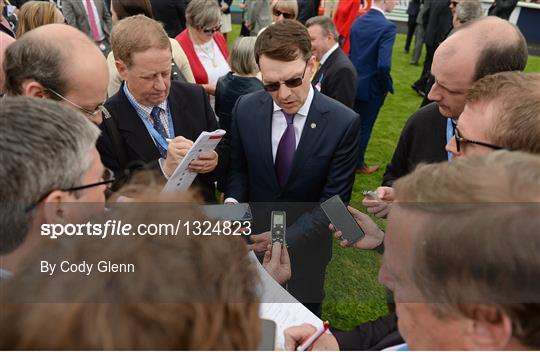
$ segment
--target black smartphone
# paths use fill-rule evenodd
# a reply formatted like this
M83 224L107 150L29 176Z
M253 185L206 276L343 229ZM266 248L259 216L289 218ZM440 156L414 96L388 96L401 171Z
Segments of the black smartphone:
M321 204L320 206L328 218L335 228L337 230L341 231L343 238L347 240L349 244L353 244L365 236L364 232L347 209L345 205L342 201L339 195L335 195Z

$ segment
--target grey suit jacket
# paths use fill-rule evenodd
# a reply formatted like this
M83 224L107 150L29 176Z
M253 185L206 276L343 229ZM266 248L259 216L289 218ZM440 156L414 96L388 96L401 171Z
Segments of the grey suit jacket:
M62 12L68 24L73 26L84 32L86 34L93 39L88 16L83 1L79 0L62 1ZM112 23L111 16L109 10L105 8L104 0L91 0L95 5L98 13L101 26L104 33L106 42L109 43L109 40Z

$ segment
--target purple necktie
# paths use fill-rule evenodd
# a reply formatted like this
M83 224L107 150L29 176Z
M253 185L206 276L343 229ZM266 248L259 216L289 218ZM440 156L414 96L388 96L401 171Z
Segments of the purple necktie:
M287 122L287 126L282 136L277 149L275 161L275 170L278 182L280 186L284 186L288 176L293 161L296 145L296 141L293 121L295 114L289 114L283 111L282 110Z

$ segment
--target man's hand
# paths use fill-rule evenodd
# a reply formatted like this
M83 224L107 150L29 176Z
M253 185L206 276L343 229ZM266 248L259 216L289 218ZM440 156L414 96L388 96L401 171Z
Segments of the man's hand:
M375 192L380 199L381 200L374 200L369 197L365 197L361 203L366 207L368 212L373 214L379 218L386 218L391 208L391 204L394 200L395 196L393 188L389 187L378 187Z
M267 245L267 250L265 253L263 261L263 266L268 273L280 284L283 284L289 280L291 276L291 265L287 247L283 246L279 243L276 243Z
M189 169L190 171L202 174L208 173L214 171L218 163L218 154L214 151L210 151L206 152L201 152L199 155L197 160L193 160L189 165Z
M377 247L383 242L384 238L384 233L372 219L367 215L363 213L352 207L348 206L348 210L349 210L359 226L361 227L365 234L365 236L358 241L353 244L352 243L352 247L369 250ZM339 243L343 247L350 246L347 240L343 239L343 235L340 231L336 231L332 224L330 224L330 230L334 232L334 237L342 242Z
M285 337L285 351L295 351L298 346L299 346L307 339L316 332L317 329L312 325L308 324L302 324L304 325L296 326L285 329L284 333ZM313 344L311 350L328 350L337 351L339 350L339 346L335 337L330 333L323 333L319 339Z
M178 136L173 139L169 141L167 152L167 156L163 165L163 170L167 177L171 176L176 168L180 163L187 153L193 144L192 141L181 136Z
M254 244L248 245L248 250L252 250L259 254L264 252L267 250L268 246L271 242L271 233L272 232L268 231L257 235L251 235L251 240Z

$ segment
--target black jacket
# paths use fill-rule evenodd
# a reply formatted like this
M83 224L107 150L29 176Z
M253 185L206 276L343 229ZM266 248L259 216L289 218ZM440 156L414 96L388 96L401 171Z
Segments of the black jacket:
M197 85L172 81L168 101L173 120L175 136L182 136L194 142L203 131L213 131L218 128L218 124L207 97L203 89ZM121 88L115 95L108 99L105 105L115 122L127 156L128 162L141 161L154 169L159 169L158 161L161 156L151 136L135 110ZM211 173L198 175L194 182L194 186L200 186L203 197L208 201L215 201L215 190L214 183L218 176L224 175L228 162L228 144L223 140L216 149L219 159L218 165L215 171ZM101 127L102 133L97 143L97 147L104 165L115 172L122 172L126 165L120 165L118 150L108 129L103 123Z
M491 6L488 11L488 15L500 17L500 18L508 20L510 16L517 4L518 0L495 0L493 4Z
M412 172L419 163L434 163L448 160L448 155L445 149L446 141L446 136L447 118L440 114L438 106L435 102L423 107L410 116L403 129L397 146L394 152L391 163L389 163L383 177L383 186L391 186L395 180Z
M354 102L356 94L357 82L357 73L355 68L351 61L343 52L340 47L333 52L319 69L315 76L313 78L312 82L316 87L320 82L321 93L322 93L338 101L352 109L354 106Z
M154 17L157 21L162 22L169 37L174 38L186 28L186 21L185 14L186 4L185 0L150 0Z

